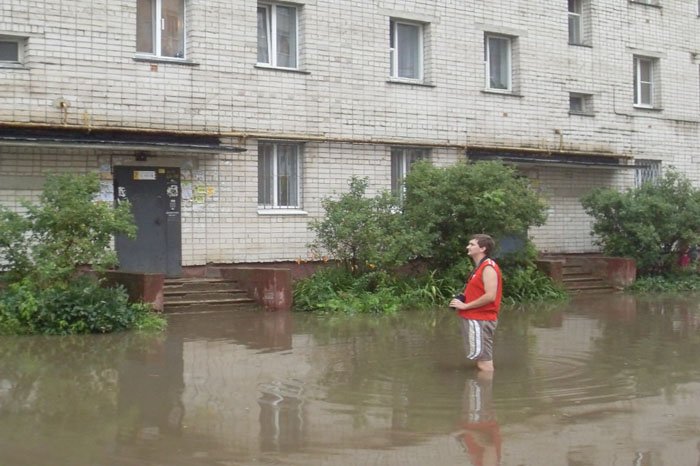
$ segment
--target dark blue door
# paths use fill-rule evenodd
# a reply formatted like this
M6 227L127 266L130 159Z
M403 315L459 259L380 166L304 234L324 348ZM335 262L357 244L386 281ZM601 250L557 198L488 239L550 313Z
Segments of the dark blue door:
M181 270L180 168L136 167L114 167L114 187L116 202L127 200L131 203L138 234L134 240L119 235L115 240L120 270L130 272L163 273L170 277L180 276Z

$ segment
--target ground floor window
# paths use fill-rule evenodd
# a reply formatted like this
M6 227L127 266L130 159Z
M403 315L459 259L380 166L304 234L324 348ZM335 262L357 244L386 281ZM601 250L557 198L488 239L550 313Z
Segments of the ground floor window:
M635 161L636 170L635 173L635 187L640 187L647 182L656 182L661 176L661 160L637 159Z
M410 170L411 165L418 160L428 159L430 154L429 149L421 148L399 148L395 147L391 149L391 185L392 193L400 196L403 191L403 180Z
M260 141L258 148L258 205L263 208L300 208L300 188L301 184L300 165L302 151L301 144L286 142L278 142Z

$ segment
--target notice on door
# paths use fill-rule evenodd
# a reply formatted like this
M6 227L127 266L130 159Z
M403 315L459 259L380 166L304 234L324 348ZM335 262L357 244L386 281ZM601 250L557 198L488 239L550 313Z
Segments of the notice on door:
M136 180L156 180L156 172L153 170L134 170L133 173L133 179Z

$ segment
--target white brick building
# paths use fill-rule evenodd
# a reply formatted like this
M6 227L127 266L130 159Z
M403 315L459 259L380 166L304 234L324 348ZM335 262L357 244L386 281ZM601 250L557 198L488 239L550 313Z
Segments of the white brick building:
M488 2L299 0L291 3L207 0L0 0L0 204L12 206L39 193L46 173L99 171L106 200L121 192L137 204L136 192L165 202L145 205L139 221L156 242L131 254L150 254L156 245L167 244L167 263L191 267L208 263L275 262L307 258L308 220L321 215L320 199L345 189L351 175L368 176L372 192L390 188L405 166L398 164L424 154L440 166L463 159L500 158L515 163L536 183L551 205L547 224L530 232L539 249L551 252L583 252L596 250L589 237L590 224L577 199L595 186L632 186L637 175L655 175L660 167L675 166L700 183L696 151L700 118L700 44L698 2L687 0L493 0ZM118 181L116 167L127 167L125 184ZM140 188L162 178L159 188ZM635 163L652 167L635 172ZM159 218L146 218L156 208Z

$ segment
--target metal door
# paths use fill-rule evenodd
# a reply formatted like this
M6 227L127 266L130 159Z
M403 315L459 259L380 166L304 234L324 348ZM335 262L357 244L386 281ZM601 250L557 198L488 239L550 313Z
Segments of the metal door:
M138 234L133 241L122 235L115 238L115 242L120 270L131 272L163 273L170 277L180 276L181 270L180 168L126 167L114 167L114 188L116 203L126 199L131 203Z

